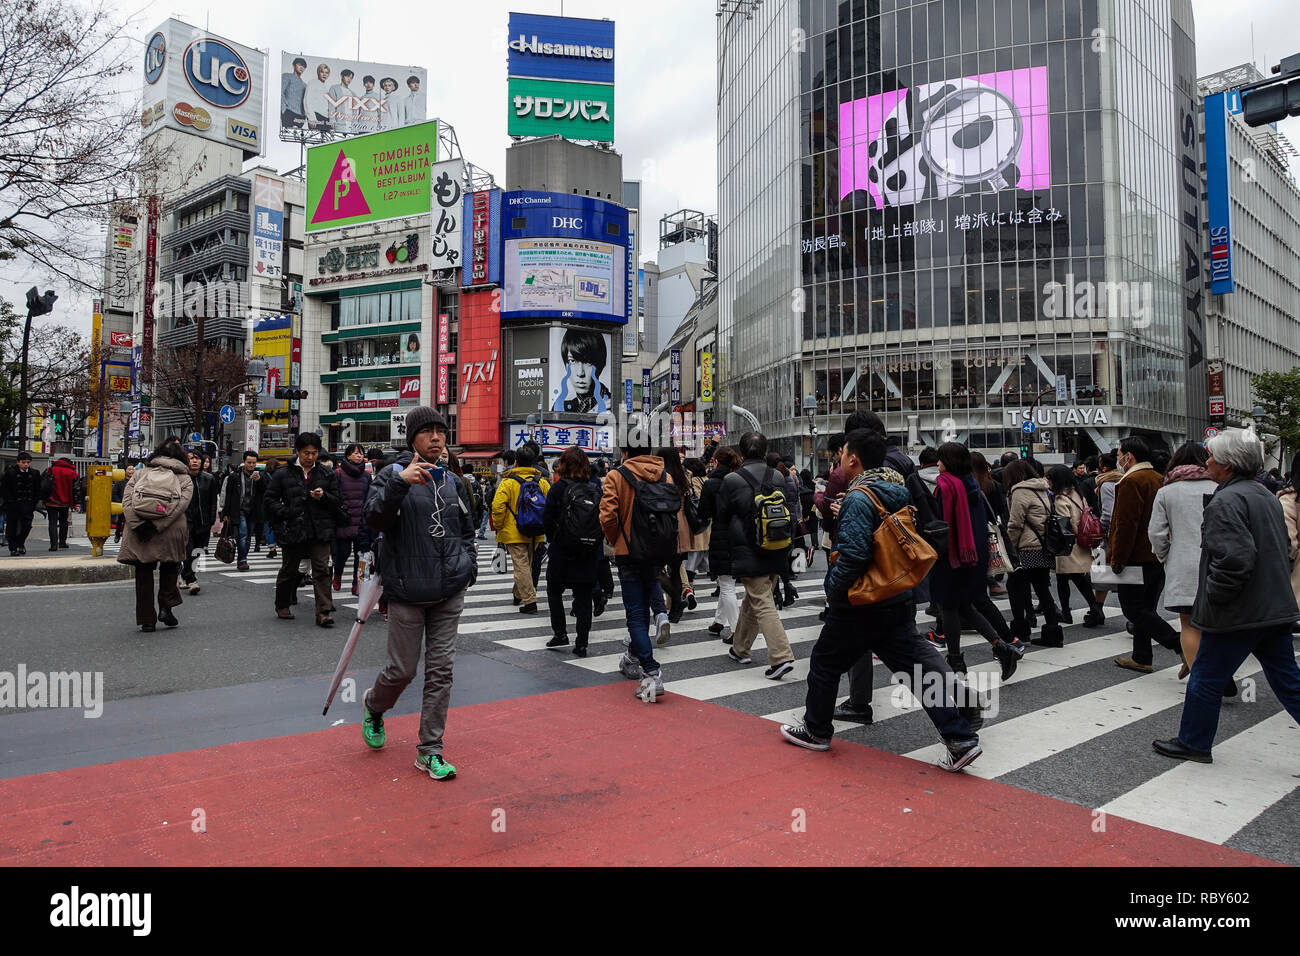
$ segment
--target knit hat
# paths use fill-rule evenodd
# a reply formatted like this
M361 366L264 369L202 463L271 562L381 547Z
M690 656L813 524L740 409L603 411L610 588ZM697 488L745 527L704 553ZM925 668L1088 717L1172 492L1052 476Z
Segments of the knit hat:
M408 449L414 451L414 438L421 431L427 428L435 426L447 431L448 427L445 421L437 411L427 406L417 406L407 412L405 422L406 441Z

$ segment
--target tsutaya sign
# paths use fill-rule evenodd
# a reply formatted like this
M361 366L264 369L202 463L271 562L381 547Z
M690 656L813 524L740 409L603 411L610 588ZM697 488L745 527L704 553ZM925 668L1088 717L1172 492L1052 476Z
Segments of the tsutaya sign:
M1086 425L1110 425L1107 407L1097 406L1055 406L1049 407L1039 406L1033 410L1033 419L1039 426ZM1007 409L1005 413L1008 419L1008 423L1014 425L1030 419L1030 409Z

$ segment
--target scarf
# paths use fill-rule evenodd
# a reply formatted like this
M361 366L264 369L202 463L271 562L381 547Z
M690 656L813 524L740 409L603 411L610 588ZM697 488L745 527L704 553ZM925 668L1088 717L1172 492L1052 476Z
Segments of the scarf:
M1141 462L1134 465L1127 470L1119 480L1121 482L1136 473L1145 470L1154 470L1153 465L1149 462Z
M1122 474L1117 470L1113 470L1100 473L1095 480L1095 487L1100 487L1103 483L1116 482L1122 478Z
M1190 464L1173 468L1165 475L1164 484L1167 485L1179 481L1212 480L1206 468L1200 465Z
M881 481L901 485L905 484L903 476L895 470L887 466L883 466L879 468L865 470L854 479L849 487L854 487L874 481Z
M967 504L967 487L964 481L945 471L941 471L938 476L937 485L942 500L943 516L949 527L949 562L952 568L971 567L978 563L978 554L972 529L970 510Z

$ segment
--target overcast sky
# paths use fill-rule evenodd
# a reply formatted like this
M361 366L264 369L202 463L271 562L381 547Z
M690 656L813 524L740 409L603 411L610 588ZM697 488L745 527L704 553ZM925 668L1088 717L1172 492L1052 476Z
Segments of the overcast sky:
M624 158L624 179L642 179L642 259L653 259L660 216L684 207L716 215L716 0L476 0L463 4L440 0L430 4L370 5L324 0L231 0L211 5L192 0L157 0L142 9L122 1L123 16L140 9L133 18L138 50L157 25L172 16L269 53L266 114L267 163L284 172L299 164L298 147L277 140L279 51L358 59L358 13L372 10L360 25L360 60L425 66L429 69L428 112L454 126L465 159L492 172L504 186L506 136L506 37L509 11L615 19L616 108L615 146ZM1255 62L1263 69L1300 49L1296 0L1240 0L1234 3L1193 0L1197 25L1199 76L1252 60L1252 24ZM89 328L89 298L64 295L57 307L61 319ZM11 268L3 271L0 294L19 304L32 281ZM1290 119L1281 128L1300 145L1300 119ZM142 84L138 64L132 82L137 90Z

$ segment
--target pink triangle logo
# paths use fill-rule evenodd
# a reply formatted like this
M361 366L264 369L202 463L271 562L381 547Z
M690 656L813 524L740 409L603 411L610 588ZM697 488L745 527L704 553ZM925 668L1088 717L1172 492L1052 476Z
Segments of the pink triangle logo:
M311 223L321 223L370 214L371 210L362 192L353 170L352 161L347 158L341 149L312 218Z

